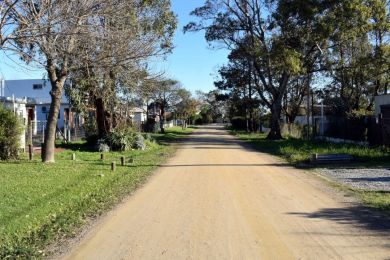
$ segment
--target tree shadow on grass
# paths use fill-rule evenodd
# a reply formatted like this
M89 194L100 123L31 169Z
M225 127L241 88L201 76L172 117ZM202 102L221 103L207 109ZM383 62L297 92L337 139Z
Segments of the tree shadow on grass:
M76 151L87 152L95 152L96 150L94 146L85 142L74 142L70 143L64 143L56 144L56 148L62 148L66 150Z

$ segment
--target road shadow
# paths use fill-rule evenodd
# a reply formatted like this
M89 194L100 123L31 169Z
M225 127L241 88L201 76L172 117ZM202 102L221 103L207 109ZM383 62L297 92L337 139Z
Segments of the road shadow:
M390 220L388 216L383 213L368 207L357 205L347 207L343 208L325 208L318 211L309 213L303 212L293 212L287 213L291 215L296 215L307 218L312 219L323 219L339 223L340 224L351 225L365 230L378 232L382 235L390 236Z
M149 164L129 165L126 166L131 167L145 167L156 166L164 168L186 167L286 167L290 165L283 163L258 164L225 164L227 163L217 164L210 163L208 164L177 164L167 165Z
M365 178L361 177L363 178L349 178L347 179L353 182L390 182L390 177L363 177Z

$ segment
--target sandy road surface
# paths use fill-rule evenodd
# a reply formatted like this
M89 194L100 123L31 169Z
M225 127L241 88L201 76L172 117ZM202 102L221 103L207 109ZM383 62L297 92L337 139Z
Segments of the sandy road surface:
M70 259L390 259L390 223L368 212L360 206L344 201L341 196L333 196L324 183L306 173L289 167L279 162L273 157L253 151L235 140L219 127L205 127L199 129L185 142L181 144L176 156L163 166L158 171L144 187L104 219L84 237L76 247L63 258Z

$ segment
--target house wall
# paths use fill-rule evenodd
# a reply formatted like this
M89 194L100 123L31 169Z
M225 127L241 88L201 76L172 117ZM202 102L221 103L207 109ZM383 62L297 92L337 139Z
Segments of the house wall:
M382 95L378 96L375 97L375 116L378 117L381 112L380 110L380 106L383 105L390 105L390 94L386 95Z
M38 127L38 132L42 132L42 128L46 125L47 118L50 106L50 105L51 104L48 103L44 104L39 104L35 105L35 108L36 120L38 124L37 129ZM69 108L69 104L61 104L59 114L57 121L57 125L60 129L64 127L64 119L65 109Z
M51 85L48 80L38 79L27 79L23 80L4 80L2 84L2 89L4 90L1 96L11 97L13 96L16 98L22 98L26 97L34 99L36 103L47 103L51 102L51 98L50 93ZM34 85L42 85L42 89L34 89ZM68 102L64 94L62 96L62 102Z

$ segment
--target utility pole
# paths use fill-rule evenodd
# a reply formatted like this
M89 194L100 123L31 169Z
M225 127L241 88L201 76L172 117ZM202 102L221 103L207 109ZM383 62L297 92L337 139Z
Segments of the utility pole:
M306 137L308 141L310 138L310 85L311 77L309 73L307 76L307 104L306 111L307 126Z

